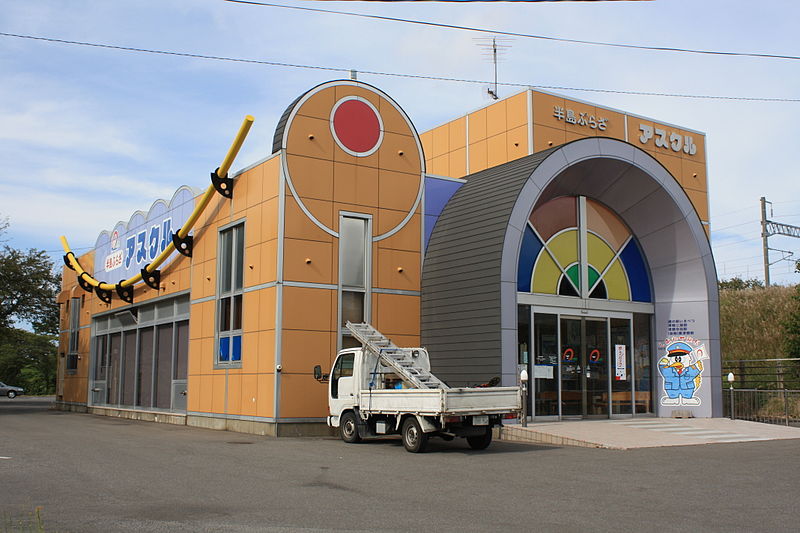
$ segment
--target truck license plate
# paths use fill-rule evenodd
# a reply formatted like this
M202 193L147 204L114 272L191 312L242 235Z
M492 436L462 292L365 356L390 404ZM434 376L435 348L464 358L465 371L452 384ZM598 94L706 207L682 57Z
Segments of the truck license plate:
M474 426L484 426L488 425L489 421L489 419L488 415L476 415L478 416L473 416L473 420L472 421Z

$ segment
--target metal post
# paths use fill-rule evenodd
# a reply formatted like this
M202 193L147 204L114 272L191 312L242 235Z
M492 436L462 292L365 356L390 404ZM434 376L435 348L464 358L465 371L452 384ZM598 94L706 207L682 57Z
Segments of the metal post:
M763 252L764 276L766 288L770 286L769 259L768 236L767 228L766 205L766 201L765 197L760 197L761 211L762 244Z
M733 372L729 372L727 376L727 380L729 384L730 392L730 412L731 420L735 420L734 409L734 394L733 383L735 379L735 376Z
M527 381L522 383L523 405L523 409L522 426L527 427L528 418L527 409Z
M527 427L527 388L529 377L527 369L523 368L519 375L521 387L522 399L522 422L521 420L522 427Z
M787 391L785 387L782 389L783 391L784 408L785 418L785 425L789 427L789 415L788 404Z

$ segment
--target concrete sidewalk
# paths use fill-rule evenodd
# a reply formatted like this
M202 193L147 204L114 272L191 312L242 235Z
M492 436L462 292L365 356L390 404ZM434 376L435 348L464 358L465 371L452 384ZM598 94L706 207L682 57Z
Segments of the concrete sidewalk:
M668 418L631 418L627 419L528 423L527 428L517 424L507 425L500 429L499 438L504 441L525 442L559 445L616 449L625 449L672 446L788 439L800 439L800 428L722 418L672 419Z

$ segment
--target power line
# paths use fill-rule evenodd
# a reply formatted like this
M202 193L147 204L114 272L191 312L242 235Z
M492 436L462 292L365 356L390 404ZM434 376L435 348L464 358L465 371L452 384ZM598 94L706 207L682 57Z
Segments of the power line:
M252 1L253 0L222 0L231 3L253 5L257 6L332 14L420 25L450 29L499 35L587 45L656 51L662 51L711 55L795 60L800 60L800 56L759 53L693 49L674 47L639 45L564 38L499 30L426 21L354 12L344 11Z
M351 73L351 68L332 67L262 60L229 57L135 47L114 45L19 34L0 32L1 36L40 41L123 51L231 62L291 68L318 70L334 72ZM800 98L786 98L754 97L665 93L610 89L589 88L521 83L498 82L498 85L514 87L547 89L552 90L573 91L644 96L672 97L677 98L741 101L776 102L788 102L795 103L800 102ZM359 73L380 76L476 84L494 83L485 80L402 73L357 69Z

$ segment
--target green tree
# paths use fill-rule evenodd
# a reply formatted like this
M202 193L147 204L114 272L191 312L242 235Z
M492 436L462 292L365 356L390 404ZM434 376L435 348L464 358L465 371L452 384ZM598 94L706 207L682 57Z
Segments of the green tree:
M56 337L58 333L58 306L55 301L60 282L52 261L43 250L21 250L10 247L3 238L9 226L8 219L0 218L0 310L0 380L25 388L28 393L45 394L54 392L56 373ZM28 325L32 328L33 332L19 328Z
M26 394L50 394L54 392L57 369L56 362L56 347L53 337L34 333L16 328L7 328L0 337L0 380L16 386L24 387Z
M59 284L59 278L55 272L53 263L44 251L31 249L26 251L15 249L4 244L0 256L0 329L12 328L17 322L29 322L36 333L54 335L58 334L58 307L55 301Z

